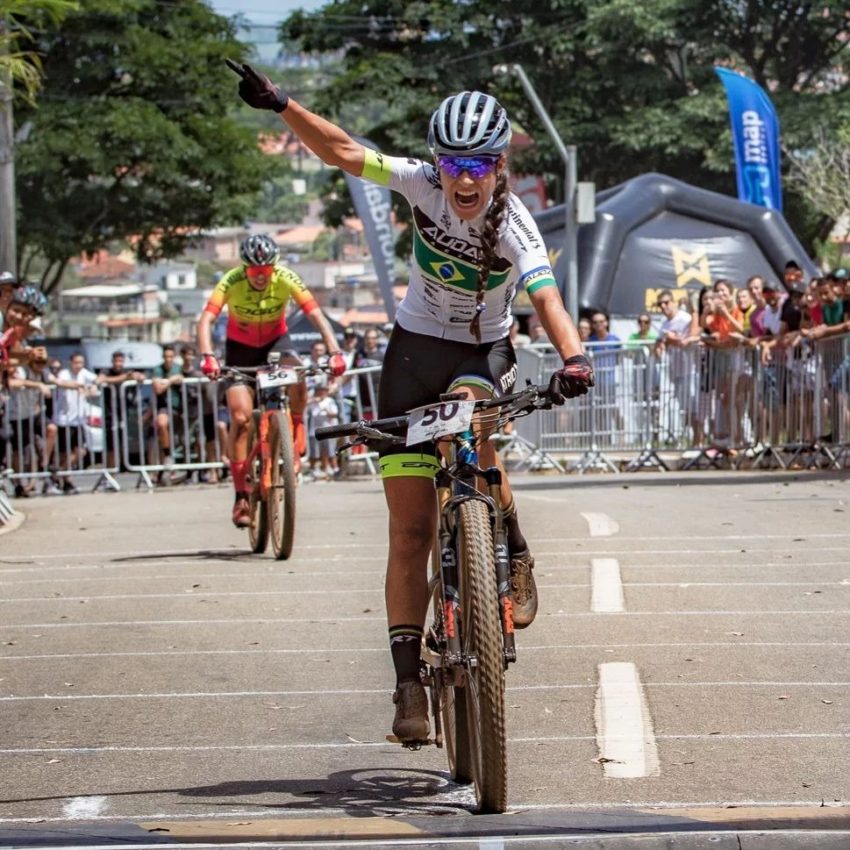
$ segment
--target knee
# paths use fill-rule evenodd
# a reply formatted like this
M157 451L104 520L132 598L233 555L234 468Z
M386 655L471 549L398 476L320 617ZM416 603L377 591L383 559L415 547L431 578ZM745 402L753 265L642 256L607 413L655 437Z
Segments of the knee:
M231 412L231 423L232 427L236 433L242 433L246 431L251 414L243 409L237 409L232 411Z
M434 531L432 523L428 518L422 517L419 521L403 520L391 521L390 528L390 548L395 553L403 553L411 555L430 552L434 537Z

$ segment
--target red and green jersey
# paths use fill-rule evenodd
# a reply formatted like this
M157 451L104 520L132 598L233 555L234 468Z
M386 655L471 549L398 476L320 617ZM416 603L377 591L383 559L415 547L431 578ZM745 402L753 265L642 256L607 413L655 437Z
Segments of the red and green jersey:
M290 299L307 314L318 308L318 304L302 280L296 273L282 265L276 265L270 280L265 288L259 292L250 285L243 267L232 268L219 281L205 307L206 311L217 317L226 304L228 310L227 339L252 347L261 348L275 341L287 331L286 314Z

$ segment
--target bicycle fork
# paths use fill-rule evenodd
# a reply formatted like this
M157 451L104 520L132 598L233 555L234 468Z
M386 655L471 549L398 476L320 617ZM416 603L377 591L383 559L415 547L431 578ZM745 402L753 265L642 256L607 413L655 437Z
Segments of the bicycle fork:
M464 661L458 625L460 612L459 608L457 543L456 530L450 522L452 493L448 476L443 477L439 471L436 483L438 496L440 561L444 590L443 609L449 663L454 664ZM482 471L488 490L488 504L493 522L494 550L499 609L503 638L503 657L506 665L516 661L516 651L510 582L510 568L507 535L500 503L501 472L495 467Z

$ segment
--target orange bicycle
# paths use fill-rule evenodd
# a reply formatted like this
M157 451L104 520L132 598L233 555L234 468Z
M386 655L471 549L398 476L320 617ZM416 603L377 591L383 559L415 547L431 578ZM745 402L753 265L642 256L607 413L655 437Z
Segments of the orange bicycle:
M250 368L224 367L221 372L255 384L255 407L249 429L247 460L250 510L249 541L252 553L261 554L266 550L270 536L274 555L277 560L288 560L294 544L296 500L296 459L289 402L285 387L299 382L308 376L329 373L328 366L296 366L280 364L280 353L271 352L268 365Z

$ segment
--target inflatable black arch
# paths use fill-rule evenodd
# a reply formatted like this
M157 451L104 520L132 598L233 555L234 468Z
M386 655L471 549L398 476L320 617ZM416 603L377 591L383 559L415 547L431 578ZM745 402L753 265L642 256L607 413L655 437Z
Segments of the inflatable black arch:
M807 279L819 273L780 213L693 186L661 174L648 173L596 194L596 222L579 226L578 241L579 307L607 309L612 315L631 316L654 305L660 289L671 289L678 297L691 295L715 280L725 278L742 287L752 274L780 281L787 261L795 260ZM555 274L563 291L566 275L564 251L564 208L562 204L534 216L551 256L555 259Z

